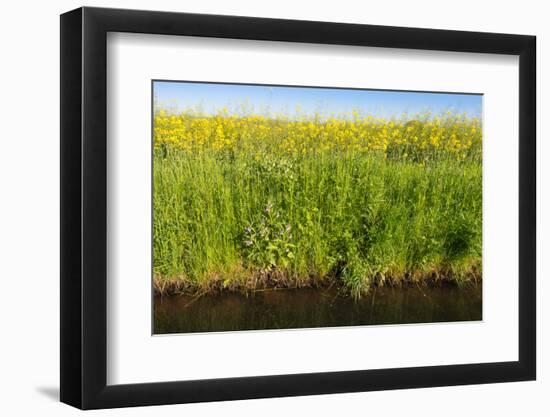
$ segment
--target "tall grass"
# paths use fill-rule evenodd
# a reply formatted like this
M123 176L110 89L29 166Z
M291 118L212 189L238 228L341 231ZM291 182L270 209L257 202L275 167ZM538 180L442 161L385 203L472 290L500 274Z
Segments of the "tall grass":
M387 120L273 120L259 117L172 115L160 112L155 117L154 185L154 273L157 286L176 283L191 290L207 290L215 288L246 289L261 286L297 286L338 283L358 297L374 285L439 278L461 281L480 274L482 217L481 132L478 120L452 115L442 118Z

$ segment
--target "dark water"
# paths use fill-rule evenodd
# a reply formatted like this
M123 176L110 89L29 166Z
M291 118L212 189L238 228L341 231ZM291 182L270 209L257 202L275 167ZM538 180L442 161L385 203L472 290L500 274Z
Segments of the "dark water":
M481 285L472 285L460 288L453 286L396 288L376 288L367 296L359 300L340 295L337 290L307 289L273 290L258 292L248 296L238 293L226 293L218 295L210 295L197 298L179 295L160 297L155 297L154 326L154 334L271 329L283 329L363 325L420 323L482 320L482 296Z

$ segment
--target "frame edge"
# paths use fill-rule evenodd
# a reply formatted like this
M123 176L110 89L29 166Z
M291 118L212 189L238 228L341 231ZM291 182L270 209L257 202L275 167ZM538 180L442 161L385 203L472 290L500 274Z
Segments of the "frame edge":
M519 327L518 331L519 347L519 361L523 367L527 379L536 380L537 349L536 344L536 210L536 82L536 36L525 36L522 49L519 54L519 161L519 240L518 244L519 254Z
M76 9L60 16L60 186L60 401L78 408L82 408L82 341L81 337L82 327L81 323L82 305L81 299L82 281L81 271L82 265L81 242L81 198L82 194L81 173L82 83L82 9Z

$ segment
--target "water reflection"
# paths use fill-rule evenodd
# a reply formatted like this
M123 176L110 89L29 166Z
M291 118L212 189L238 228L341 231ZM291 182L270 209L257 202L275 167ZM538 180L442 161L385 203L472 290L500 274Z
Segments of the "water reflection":
M357 300L342 295L335 289L323 289L275 290L259 292L247 296L239 293L227 293L196 298L182 295L154 298L154 334L247 330L304 328L342 326L462 321L482 320L482 296L481 285L470 285L462 288L452 286L397 288L376 288L367 297Z

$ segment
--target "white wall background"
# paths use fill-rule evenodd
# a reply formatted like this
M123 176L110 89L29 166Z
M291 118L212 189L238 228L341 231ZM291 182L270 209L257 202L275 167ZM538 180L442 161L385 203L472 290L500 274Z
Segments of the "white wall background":
M62 0L55 3L39 2L9 2L4 4L0 21L2 61L0 67L2 87L0 105L0 183L2 199L0 206L0 252L2 288L0 303L1 338L0 349L0 409L3 415L75 415L78 411L58 402L59 290L59 14L82 5L78 1ZM268 3L251 0L204 0L192 2L157 0L89 1L85 5L206 13L227 14L436 28L533 34L538 36L538 213L538 278L538 346L539 350L538 381L534 382L292 398L98 411L94 415L162 416L186 414L200 416L295 415L306 413L310 415L331 416L344 412L416 416L515 415L544 416L550 412L547 396L550 391L550 362L547 357L550 341L550 303L545 303L550 287L547 277L550 272L550 263L545 259L550 248L550 219L541 213L550 212L550 193L546 184L550 177L550 165L542 165L550 156L550 145L542 139L550 133L550 123L543 119L550 95L550 83L544 78L544 72L550 73L550 34L544 2L529 0L519 2L462 0L452 2L391 0L379 2L280 0Z

